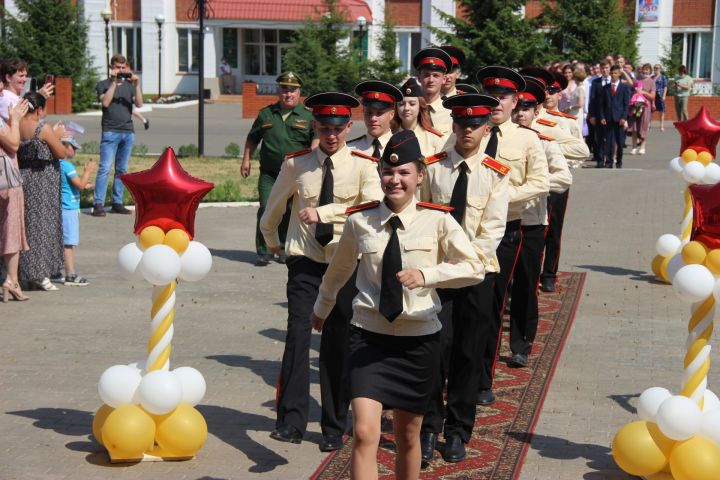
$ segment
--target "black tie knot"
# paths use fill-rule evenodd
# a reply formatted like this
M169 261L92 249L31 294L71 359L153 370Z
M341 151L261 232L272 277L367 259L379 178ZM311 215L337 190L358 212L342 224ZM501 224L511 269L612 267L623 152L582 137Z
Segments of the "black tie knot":
M398 216L392 216L388 221L394 233L394 231L395 231L402 226L402 222Z
M330 169L334 168L332 159L330 158L332 157L327 157L325 160L324 164L326 169Z
M379 139L377 138L375 138L372 143L373 146L375 147L379 147L381 145Z
M491 132L496 135L498 134L500 130L499 126L494 126L491 128Z
M460 163L459 168L462 173L467 173L468 169L468 166L466 162L464 161Z

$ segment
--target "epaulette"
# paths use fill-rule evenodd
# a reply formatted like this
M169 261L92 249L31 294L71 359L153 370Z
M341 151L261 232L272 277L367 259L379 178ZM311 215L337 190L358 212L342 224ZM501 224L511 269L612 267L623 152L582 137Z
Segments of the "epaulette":
M518 124L518 127L526 129L531 131L539 135L540 135L540 132L530 127Z
M430 156L429 156L425 158L425 165L429 165L445 159L449 156L448 155L446 151L442 151Z
M562 112L555 110L545 110L550 114L556 116L572 119L572 120L576 120L578 118L574 116L573 115Z
M361 211L373 208L379 206L381 202L377 200L372 201L352 206L346 209L345 214L348 215Z
M350 143L361 140L362 139L366 136L364 134L360 136L353 139L347 141L346 143Z
M539 139L549 141L554 141L555 139L544 135L540 132L530 127L519 125L522 128L524 128L536 133Z
M504 176L510 172L510 168L502 163L488 156L483 159L482 164Z
M424 129L431 133L432 133L439 137L443 137L445 135L443 134L437 130L433 129L435 128L428 127Z
M557 122L555 122L545 119L540 118L535 121L539 124L548 126L553 127L557 126Z
M313 150L310 148L306 148L301 150L286 154L285 158L288 159L303 155L311 152Z
M370 155L364 153L360 151L351 149L351 154L370 160L374 162L379 162L379 159Z
M422 207L445 212L450 212L454 210L454 207L440 205L428 202L424 202L420 201L421 202L417 202L417 205Z

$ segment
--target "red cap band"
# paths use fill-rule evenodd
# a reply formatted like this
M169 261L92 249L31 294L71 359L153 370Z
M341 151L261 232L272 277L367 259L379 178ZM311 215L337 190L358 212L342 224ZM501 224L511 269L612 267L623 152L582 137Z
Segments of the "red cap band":
M558 81L554 81L554 82L547 86L547 88L554 88L563 89Z
M456 57L451 56L452 63L458 65L460 64L458 63L460 63Z
M351 109L347 107L343 106L316 106L312 108L313 115L323 115L346 116L351 116Z
M452 107L452 113L454 117L471 117L488 115L492 112L488 107L482 106L476 106L472 107Z
M364 99L384 102L392 104L396 102L395 98L383 92L368 91L361 94Z
M539 82L544 86L547 87L547 83L545 79L541 77L531 77L533 78Z
M485 78L482 83L485 88L492 87L496 87L500 86L514 90L518 90L518 85L514 82L508 79L504 78L494 77Z
M419 61L419 66L430 65L436 65L441 67L447 69L447 66L443 60L439 58L435 57L426 57Z
M519 100L536 102L538 101L536 97L530 93L528 92L521 92L517 95Z

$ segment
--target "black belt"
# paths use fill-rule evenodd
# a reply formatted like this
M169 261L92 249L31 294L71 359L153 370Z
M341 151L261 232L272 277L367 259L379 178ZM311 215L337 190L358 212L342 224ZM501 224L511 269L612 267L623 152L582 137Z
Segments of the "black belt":
M510 232L520 230L521 226L521 220L513 220L515 221L510 221L506 223L505 232Z

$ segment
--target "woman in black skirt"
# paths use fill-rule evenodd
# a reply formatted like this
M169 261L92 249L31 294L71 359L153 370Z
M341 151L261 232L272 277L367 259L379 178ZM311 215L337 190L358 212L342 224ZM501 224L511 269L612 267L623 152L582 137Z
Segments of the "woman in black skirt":
M350 277L356 266L358 295L354 298L349 343L349 373L352 404L354 438L350 477L363 480L377 478L377 450L380 437L380 422L383 408L393 409L394 429L397 452L395 471L397 479L416 479L419 474L421 457L419 435L423 415L428 402L430 389L440 356L438 331L442 328L437 316L442 306L434 288L459 288L478 283L485 277L483 267L466 235L448 212L451 208L416 201L415 193L424 176L424 160L414 131L397 132L389 141L381 161L381 182L385 196L383 201L351 207L338 248L324 276L311 318L312 326L321 331L324 320L333 308L338 290Z

